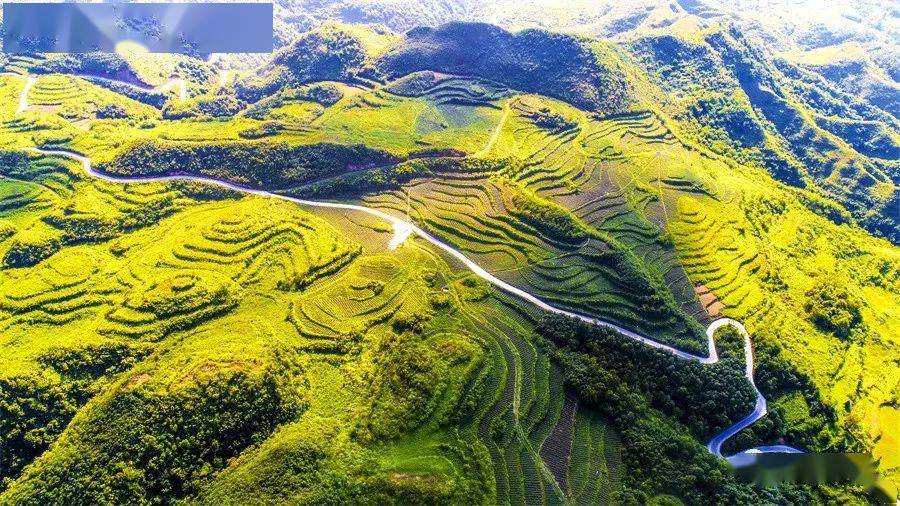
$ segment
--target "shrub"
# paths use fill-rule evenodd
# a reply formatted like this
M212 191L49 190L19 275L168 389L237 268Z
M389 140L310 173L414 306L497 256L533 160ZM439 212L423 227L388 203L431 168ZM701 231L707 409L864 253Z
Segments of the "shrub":
M156 108L160 108L164 105L168 98L167 94L156 91L147 91L143 89L134 87L119 81L102 77L95 77L87 76L86 79L93 83L108 89L116 93Z
M512 194L510 198L511 204L510 212L532 226L554 238L571 243L584 241L589 235L584 224L563 207L539 196L527 189L517 184L509 182L501 182Z
M95 114L98 119L122 119L128 117L128 113L122 106L115 104L108 104L101 106L97 109Z
M338 26L330 25L302 35L293 43L275 55L273 63L287 67L300 82L308 82L332 80L347 80L354 76L365 60L365 52L361 41L348 30Z
M214 117L226 117L236 115L241 109L241 105L233 96L227 95L205 95L182 101L168 103L163 109L162 113L164 118L172 120L203 116Z
M110 163L98 168L114 174L135 176L185 173L223 179L238 183L275 190L309 183L319 179L369 167L388 165L396 161L389 153L359 145L345 145L325 143L309 145L293 146L283 143L266 143L228 142L201 144L193 144L159 141L137 141Z
M395 332L400 333L407 331L419 334L423 332L425 325L430 319L431 315L425 312L411 311L396 314L392 322L392 327Z
M812 322L820 328L837 336L843 338L849 337L851 332L862 320L858 296L850 290L850 283L848 278L835 274L829 274L819 278L806 293L807 299L804 306Z
M566 101L577 107L605 114L626 112L632 104L631 86L613 49L599 42L590 42L575 36L550 33L542 30L529 29L514 33L487 24L454 22L434 28L423 27L413 29L406 33L404 42L388 52L374 64L377 71L389 78L395 78L416 72L428 70L457 75L477 76L525 91L539 93Z
M534 124L551 132L557 133L574 128L578 125L575 121L570 121L561 114L550 109L549 107L544 106L530 112L529 117L534 123Z
M239 137L246 139L257 139L275 135L283 129L283 125L279 122L275 121L266 121L259 125L247 128L238 132Z
M62 244L58 237L41 234L28 234L14 239L5 256L3 262L6 267L27 267L35 265L60 250Z
M738 147L749 147L761 145L765 139L763 129L753 116L750 105L730 96L709 94L701 97L689 108L689 114L700 124L712 129L716 133L710 132L710 136L717 140L734 144Z
M333 84L329 83L315 83L287 93L286 98L291 99L310 100L327 107L333 105L343 98L343 92Z
M34 143L38 146L53 146L67 143L73 140L72 132L55 130L45 130L43 131L38 131L31 136Z
M190 180L178 180L168 183L174 188L180 191L182 194L199 201L209 201L240 198L244 195L240 192L226 188Z
M23 151L6 151L0 150L0 174L6 175L10 175L23 172L28 167L28 157Z
M316 83L295 88L288 88L260 99L245 110L244 115L250 118L261 120L267 119L269 111L288 104L302 102L314 102L326 107L333 105L343 98L343 92L332 83ZM243 95L238 93L239 97Z
M82 348L52 348L39 357L40 362L52 368L64 376L74 378L85 378L92 379L121 372L130 368L151 351L148 347L121 343L107 343L96 345L89 345Z
M66 463L41 461L41 465L30 468L26 487L11 492L23 502L50 503L110 502L115 503L170 503L198 492L201 485L247 447L264 439L278 426L296 413L295 408L285 400L278 387L278 380L268 373L252 375L239 371L217 374L185 387L158 392L145 388L130 388L119 391L105 404L91 411L85 421L91 421L74 429L65 444L75 451Z
M705 365L695 361L685 360L666 352L656 350L607 328L593 325L559 315L549 315L541 318L537 327L538 333L557 346L580 355L585 355L598 367L613 374L635 391L645 396L651 405L690 427L697 437L707 437L739 420L751 410L755 400L755 394L750 384L744 377L744 363L742 339L737 333L727 329L717 336L722 344L720 364ZM586 374L575 383L587 380L590 375L583 371L573 371L573 374ZM647 374L647 371L665 371L665 374Z
M275 93L281 88L290 84L296 84L295 79L287 68L282 65L278 65L262 76L254 76L238 80L234 86L236 95L240 100L251 103L256 102Z
M63 384L52 382L48 379L36 376L20 376L9 378L0 378L0 491L9 480L18 475L22 468L43 452L59 435L77 410L78 406L72 389Z
M83 74L130 82L139 82L137 76L126 60L118 54L114 53L98 53L71 54L50 58L35 66L32 71L41 73Z
M422 95L438 83L439 81L437 77L433 72L426 71L416 72L401 78L389 84L386 89L395 94L403 96L413 97L417 97Z

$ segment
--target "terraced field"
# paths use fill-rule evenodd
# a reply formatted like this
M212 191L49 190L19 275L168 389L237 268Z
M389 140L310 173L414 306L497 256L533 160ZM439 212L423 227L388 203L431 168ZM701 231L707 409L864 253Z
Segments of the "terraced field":
M0 90L2 90L2 103L0 103L0 111L2 111L2 119L5 121L13 117L18 110L22 89L25 84L25 79L14 74L4 73L0 75ZM4 139L4 142L8 142L8 139Z
M614 431L593 413L582 411L576 411L571 429L574 433L571 445L571 454L569 464L565 471L565 475L573 500L578 504L608 504L613 500L615 492L622 482L622 468L620 443Z
M679 236L679 244L686 245L679 251L683 267L692 274L694 279L716 295L717 299L728 308L751 308L756 311L765 313L772 309L772 299L765 296L758 286L750 281L751 277L759 272L763 261L753 241L722 231L731 231L736 223L732 221L719 222L722 218L706 212L697 200L686 197L679 201L678 212L680 221L672 233ZM751 317L752 313L737 315L743 319Z
M52 74L38 77L27 98L30 105L30 110L59 115L68 120L77 128L87 129L100 107L115 105L120 108L124 116L139 119L157 116L157 110L91 83L81 78Z
M661 127L650 114L607 122L613 126L591 123L593 129L604 134L593 136L584 150L575 149L581 135L577 121L571 119L568 127L553 132L529 119L541 104L519 103L514 98L513 113L502 129L496 150L507 150L510 145L520 145L523 161L510 164L472 164L432 177L412 180L401 189L363 197L364 203L405 213L492 269L500 278L522 287L549 302L588 314L593 314L654 335L667 336L689 348L695 339L695 319L702 323L709 321L672 249L659 227L663 207L659 202L660 190L634 179L620 180L628 168L615 158L599 155L598 142L614 144L631 135L628 125L641 124L635 132L660 131ZM562 239L530 224L511 202L519 185L570 208L576 217L597 231L596 236L572 240ZM649 268L664 280L675 302L669 310L655 305L657 313L640 300L651 295L654 289L639 283L624 265L633 262L621 253L626 247L642 257L631 269ZM665 183L669 192L693 192L695 184L672 176ZM641 171L629 172L631 179L642 176ZM504 183L500 176L511 179L515 184ZM576 113L562 109L572 117Z
M870 430L884 435L884 426L876 422L882 411L875 398L890 398L883 384L895 384L883 355L894 345L872 336L885 332L891 334L894 306L884 303L898 292L894 282L872 282L877 276L872 269L882 269L891 279L897 267L895 254L879 247L845 250L860 239L852 231L834 224L794 204L784 195L762 197L756 192L729 192L720 203L684 196L678 203L678 220L671 224L672 235L685 270L700 287L699 291L710 306L742 320L758 342L778 344L785 355L816 383L823 386L822 397L831 405L854 406L844 415L849 420L865 417L873 423ZM793 315L804 314L810 306L806 301L816 283L833 284L836 278L852 287L845 297L852 305L866 297L865 313L871 318L869 329L859 329L854 342L849 343L806 319L798 319ZM797 399L789 394L769 405L790 414ZM892 449L892 443L879 437L873 445L875 454L887 455ZM839 265L857 274L858 284L841 277L837 270ZM743 208L745 214L730 212L726 206ZM740 181L741 188L752 188L752 184ZM825 357L842 357L838 362Z
M424 149L449 149L473 153L486 143L501 117L501 101L507 94L506 89L484 82L453 78L437 79L435 83L424 84L413 76L409 82L394 83L386 87L347 97L323 113L311 125L323 131L326 139L352 143L358 142L400 153Z
M15 54L9 56L7 64L3 67L3 71L21 75L26 75L32 66L43 60L40 56L22 55Z
M377 359L377 343L389 336L415 332L434 349L453 349L452 381L441 385L428 404L404 413L403 421L441 438L446 420L460 420L459 430L478 440L489 458L498 502L561 503L567 491L546 464L565 455L547 454L546 440L574 418L565 413L563 380L559 371L530 339L533 314L525 313L477 279L450 269L441 259L418 244L407 244L391 254L377 252L377 241L368 241L365 251L337 230L367 227L370 234L383 235L390 230L346 215L329 217L338 229L288 203L253 197L238 198L176 183L124 185L85 180L67 160L40 155L13 174L31 182L4 181L3 218L18 225L2 244L7 254L40 226L56 246L31 269L4 269L0 292L0 313L5 331L3 374L27 374L57 350L126 345L158 350L159 371L130 372L112 398L134 387L149 388L179 380L178 369L192 375L248 370L230 333L218 331L221 350L195 348L213 338L209 329L237 329L241 322L292 329L292 349L303 353L312 368L336 368L354 384L356 364ZM375 435L399 429L384 404L360 405L370 411L364 429ZM437 448L432 456L417 459L416 469L432 469L446 459L458 464L460 457ZM160 215L135 223L135 211L157 208ZM55 330L43 340L22 339L43 327ZM386 472L400 465L392 450L383 457ZM575 436L572 430L549 445L567 446ZM173 369L165 365L186 352L187 362ZM106 403L100 403L89 412L104 413ZM72 435L62 446L76 444L80 436ZM52 463L52 452L43 460Z

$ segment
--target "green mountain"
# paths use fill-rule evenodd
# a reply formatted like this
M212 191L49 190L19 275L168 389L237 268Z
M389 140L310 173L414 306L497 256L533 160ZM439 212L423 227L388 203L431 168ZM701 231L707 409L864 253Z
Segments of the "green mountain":
M581 12L560 34L532 21L538 1L502 10L503 2L279 2L278 28L291 37L270 58L226 57L219 61L130 53L117 56L5 55L0 98L0 503L542 503L877 503L898 484L898 343L900 315L900 202L897 189L900 135L886 29L861 19L841 41L826 25L802 33L753 15L751 1L737 7L700 3L544 6L540 20ZM750 414L763 397L769 413L723 441L723 455L777 443L815 452L869 451L882 477L876 492L867 484L785 484L768 488L741 480L707 445ZM743 323L753 345L746 352L739 328L726 324L714 333L718 360L708 364L708 327L724 316ZM601 327L564 316L561 311L607 322ZM746 376L748 356L758 394Z

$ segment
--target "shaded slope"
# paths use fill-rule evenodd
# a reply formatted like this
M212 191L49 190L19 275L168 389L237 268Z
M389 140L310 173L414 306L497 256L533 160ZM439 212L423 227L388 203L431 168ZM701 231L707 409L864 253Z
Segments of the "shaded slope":
M564 100L582 108L605 114L624 113L634 102L619 60L608 46L576 37L534 30L511 33L491 25L476 23L450 23L436 28L418 28L407 32L402 43L377 60L375 68L389 78L396 78L419 70L430 70L454 74L477 76L503 83L514 89L539 93Z
M865 229L898 243L900 224L896 210L897 181L900 176L897 165L897 125L891 116L840 91L783 60L773 60L768 53L735 28L713 30L689 41L681 36L657 35L638 39L627 46L655 84L663 90L653 98L671 115L681 120L687 134L714 151L741 162L765 167L777 180L806 189L842 204Z

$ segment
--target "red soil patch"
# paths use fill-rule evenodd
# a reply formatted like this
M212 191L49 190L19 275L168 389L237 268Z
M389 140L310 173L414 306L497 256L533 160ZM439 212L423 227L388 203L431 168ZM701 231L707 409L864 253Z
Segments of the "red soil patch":
M694 288L696 294L700 302L710 317L714 318L720 316L721 312L726 306L703 284L697 284Z
M143 373L130 378L126 383L125 387L132 387L137 386L145 382L150 379L151 375L147 373Z

